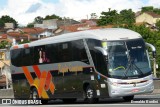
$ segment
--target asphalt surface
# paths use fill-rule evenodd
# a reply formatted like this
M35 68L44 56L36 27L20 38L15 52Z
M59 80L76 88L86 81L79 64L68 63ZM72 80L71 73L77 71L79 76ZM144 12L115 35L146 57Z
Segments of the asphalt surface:
M160 107L160 94L157 94L153 95L139 95L135 96L134 100L127 102L126 102L121 98L104 99L101 99L98 103L94 104L90 104L84 103L84 101L80 99L76 102L71 104L65 104L60 100L49 101L48 104L42 105L12 105L0 104L0 107L10 107L15 106L22 107L26 106L24 107L37 107L35 106L42 107L129 107L127 106L132 107Z

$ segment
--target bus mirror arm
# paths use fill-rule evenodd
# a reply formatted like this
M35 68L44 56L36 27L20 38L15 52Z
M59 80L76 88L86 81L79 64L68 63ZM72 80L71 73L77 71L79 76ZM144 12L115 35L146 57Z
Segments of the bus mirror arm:
M107 51L101 47L94 47L95 49L99 51L105 56L107 56Z
M152 54L153 58L156 58L156 49L152 44L148 43L146 43L146 46L150 47L152 50Z
M153 62L153 71L155 78L157 77L157 73L156 68L157 64L156 63L156 49L152 44L148 43L146 43L146 46L150 47L152 50Z

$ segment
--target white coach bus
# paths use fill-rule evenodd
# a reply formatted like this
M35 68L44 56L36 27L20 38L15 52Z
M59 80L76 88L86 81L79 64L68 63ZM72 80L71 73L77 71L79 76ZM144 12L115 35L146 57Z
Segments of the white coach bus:
M152 92L154 88L153 83L152 75L152 71L150 61L146 45L141 35L133 31L127 29L117 28L110 28L106 29L103 29L80 31L79 32L63 34L58 36L47 38L29 43L26 44L16 45L11 48L11 68L13 85L14 93L15 98L40 98L48 100L53 99L61 99L65 102L66 101L76 101L77 98L83 98L87 101L91 103L98 101L99 98L106 98L123 97L124 100L132 100L134 97L134 95L148 93Z

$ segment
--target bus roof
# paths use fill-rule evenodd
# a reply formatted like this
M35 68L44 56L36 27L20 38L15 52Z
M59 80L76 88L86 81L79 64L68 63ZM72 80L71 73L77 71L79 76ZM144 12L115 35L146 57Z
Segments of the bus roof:
M56 36L43 39L39 40L29 43L28 42L29 47L40 45L55 43L65 42L70 41L81 39L88 38L100 40L105 41L122 40L134 39L138 38L142 38L140 34L131 30L122 28L106 28L102 29L88 30L71 33L68 33ZM18 48L23 48L24 46L24 44L20 45L18 45Z

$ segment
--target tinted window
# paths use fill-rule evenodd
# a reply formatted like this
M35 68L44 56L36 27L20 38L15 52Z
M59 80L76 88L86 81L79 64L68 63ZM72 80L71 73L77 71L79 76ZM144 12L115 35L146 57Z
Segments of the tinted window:
M101 42L102 41L92 39L88 39L87 42L91 55L96 69L97 71L104 75L107 75L107 65L105 59L105 58L102 53L94 48L95 47L102 47Z
M46 50L45 45L41 46L38 46L34 47L34 64L39 64L46 63L50 63L50 60L47 55L48 55L48 52Z
M11 53L12 57L11 62L12 60L13 65L18 66L23 66L36 65L41 64L58 63L62 62L77 61L82 61L86 63L89 63L85 48L82 40L78 40L74 41L62 43L51 44L38 46L27 48L12 50Z
M21 66L22 64L22 49L14 49L16 50L12 50L11 53L11 61L13 65L17 66Z
M72 41L72 45L73 59L75 61L81 61L89 63L88 59L84 45L84 44L82 40L75 40L77 41Z
M67 62L72 61L72 47L70 42L65 42L67 43L61 43L57 46L59 47L58 50L58 58L59 62Z
M58 44L48 44L50 45L46 45L46 49L47 53L46 53L48 57L49 58L51 63L58 63L59 62L58 55L59 54L58 51Z
M34 62L33 58L34 60L33 56L33 52L34 54L32 46L31 48L25 48L21 50L23 50L22 59L23 57L22 62L23 66L26 66L33 65L33 60Z

